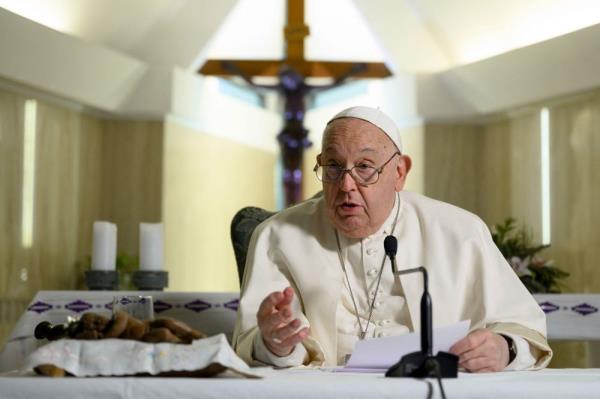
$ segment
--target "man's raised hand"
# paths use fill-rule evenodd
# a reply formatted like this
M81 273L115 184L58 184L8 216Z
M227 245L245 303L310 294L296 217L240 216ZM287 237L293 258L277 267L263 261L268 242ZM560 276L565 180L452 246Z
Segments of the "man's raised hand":
M296 344L302 342L308 335L309 331L308 327L297 330L301 325L300 319L296 318L292 318L292 313L291 304L294 297L294 290L290 287L286 287L282 292L277 291L270 294L262 301L257 313L257 321L262 337L263 341L268 349L276 355L281 357L289 355L293 350Z

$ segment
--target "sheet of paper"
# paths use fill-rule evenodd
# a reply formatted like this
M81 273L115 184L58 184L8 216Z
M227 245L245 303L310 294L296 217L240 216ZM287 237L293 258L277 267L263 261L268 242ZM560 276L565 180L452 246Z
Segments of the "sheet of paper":
M344 368L336 371L371 372L385 370L400 360L400 358L406 354L420 350L420 333L411 333L403 335L368 339L358 342L348 362ZM438 328L434 328L433 335L433 354L435 355L439 351L448 351L452 345L467 335L470 321L466 320L458 323Z

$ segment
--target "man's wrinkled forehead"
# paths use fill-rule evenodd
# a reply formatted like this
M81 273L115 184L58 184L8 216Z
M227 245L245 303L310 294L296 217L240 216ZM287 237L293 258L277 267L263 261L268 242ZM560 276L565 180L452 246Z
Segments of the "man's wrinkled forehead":
M395 147L395 143L378 127L366 121L360 119L348 117L349 118L340 118L332 121L327 125L323 134L322 143L322 152L337 152L338 148L343 145L354 141L361 141L363 145L360 152L371 152L375 153L383 151L388 147Z

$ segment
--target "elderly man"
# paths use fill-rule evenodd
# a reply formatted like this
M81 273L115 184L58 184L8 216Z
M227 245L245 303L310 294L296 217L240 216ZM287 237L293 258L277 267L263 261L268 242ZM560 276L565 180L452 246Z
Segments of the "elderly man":
M423 285L420 274L394 276L384 253L383 240L388 235L396 236L398 243L397 265L400 270L425 265L429 275L429 290L432 298L434 327L469 319L470 333L451 348L462 368L474 372L543 368L548 364L552 354L545 337L545 316L494 245L486 225L476 216L451 205L402 190L411 166L411 159L403 154L399 131L392 120L379 110L366 107L352 107L331 118L325 129L315 171L323 186L323 195L280 212L257 227L250 242L233 345L238 354L249 363L285 367L303 365L342 366L359 339L403 334L420 329L419 303Z

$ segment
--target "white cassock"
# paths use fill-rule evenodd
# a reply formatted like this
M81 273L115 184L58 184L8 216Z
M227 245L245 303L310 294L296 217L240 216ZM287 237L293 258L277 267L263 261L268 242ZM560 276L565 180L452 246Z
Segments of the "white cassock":
M413 193L402 191L388 218L376 233L363 239L352 239L340 236L341 250L363 328L366 326L372 298L377 295L367 336L395 335L420 330L420 302L423 286L422 275L418 273L394 277L388 260L384 266L380 286L376 292L378 272L384 258L383 239L391 232L396 210L399 205L398 221L394 233L398 241L397 263L400 270L424 265L427 269L433 308L433 325L437 327L471 319L470 330L485 328L513 338L517 347L517 358L507 369L543 368L550 362L552 352L547 343L545 315L505 260L493 242L487 226L476 216L460 208ZM352 352L360 331L350 294L338 254L335 232L325 213L324 197L318 197L282 211L267 220L257 227L250 241L233 344L241 358L253 365L270 364L281 367L308 364L319 366L333 366L342 364L346 355ZM265 347L256 324L256 313L262 300L273 291L280 291L291 285L297 294L293 307L294 315L310 326L310 334L289 356L280 358L270 353Z

